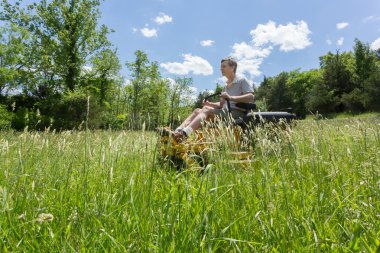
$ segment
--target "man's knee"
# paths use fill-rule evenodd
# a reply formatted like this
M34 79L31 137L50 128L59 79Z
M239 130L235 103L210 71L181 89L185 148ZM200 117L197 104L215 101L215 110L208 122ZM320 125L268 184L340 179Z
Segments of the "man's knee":
M203 109L197 108L195 109L194 109L193 113L195 114L199 114L202 110Z
M214 109L209 107L205 107L202 109L202 113L206 115L208 118L211 114L212 116L214 112Z

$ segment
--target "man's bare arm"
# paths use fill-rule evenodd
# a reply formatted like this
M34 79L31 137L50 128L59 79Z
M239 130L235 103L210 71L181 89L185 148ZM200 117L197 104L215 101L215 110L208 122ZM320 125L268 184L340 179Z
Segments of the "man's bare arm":
M203 101L203 106L209 106L213 108L217 109L221 108L221 102L210 102L206 100Z
M254 101L254 94L252 93L247 93L242 95L236 96L231 96L226 93L227 92L222 92L221 95L222 98L227 99L234 102L249 103L253 103Z

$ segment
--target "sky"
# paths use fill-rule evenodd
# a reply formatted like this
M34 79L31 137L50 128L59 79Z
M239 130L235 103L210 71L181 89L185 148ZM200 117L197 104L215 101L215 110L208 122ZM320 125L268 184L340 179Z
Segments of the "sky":
M177 77L191 77L197 92L216 88L216 83L223 84L223 79L220 73L220 59L232 55L238 62L238 74L243 75L257 87L265 76L274 76L283 71L291 71L297 69L304 71L319 67L319 57L331 52L352 50L355 38L369 44L373 49L380 48L380 0L228 0L106 0L100 5L101 17L99 22L114 30L109 39L117 49L117 53L123 67L122 73L126 80L131 78L125 63L135 61L135 50L141 50L147 54L150 61L156 61L160 68L160 72L163 77L173 79Z

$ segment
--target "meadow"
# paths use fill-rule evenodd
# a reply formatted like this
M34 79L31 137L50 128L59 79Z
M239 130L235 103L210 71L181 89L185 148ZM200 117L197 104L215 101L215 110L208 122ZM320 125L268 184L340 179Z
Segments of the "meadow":
M22 132L6 131L0 132L0 252L380 252L380 115L370 115L363 118L347 118L298 121L295 126L286 130L276 129L275 134L269 129L263 128L251 133L254 156L251 164L245 169L225 159L228 150L224 149L213 151L209 157L209 164L203 174L185 170L179 172L159 162L157 148L158 137L156 133L147 131L108 131Z

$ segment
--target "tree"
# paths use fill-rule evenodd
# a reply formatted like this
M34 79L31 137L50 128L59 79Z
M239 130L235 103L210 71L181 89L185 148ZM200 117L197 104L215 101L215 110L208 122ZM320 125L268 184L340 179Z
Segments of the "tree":
M329 90L327 86L322 82L317 82L313 87L309 95L306 97L306 101L305 105L308 111L315 113L329 113L333 112L336 106L337 102L337 98L334 96L333 91Z
M159 126L166 124L168 114L169 100L168 102L169 86L169 81L165 79L159 78L161 79L156 79L150 83L149 94L147 94L147 102L149 103L144 114L149 116L149 120L148 129L153 129Z
M273 81L270 86L269 91L267 94L266 100L268 105L268 109L271 110L282 110L285 108L292 107L292 103L290 95L286 85L288 77L289 76L287 72L282 72L274 78Z
M380 99L379 101L380 93L380 63L378 63L375 70L371 74L367 80L365 81L363 85L365 93L363 100L364 107L368 110L375 111L380 111Z
M132 79L131 82L131 86L126 87L128 93L131 100L131 118L132 122L139 122L139 114L142 110L143 104L142 94L145 87L146 81L148 78L148 70L149 66L148 65L149 61L146 54L139 50L134 53L136 57L135 61L130 63L129 62L125 63L132 73L131 74Z
M116 92L117 86L121 84L117 81L119 78L119 73L121 66L118 58L115 51L108 49L101 51L97 54L91 59L91 67L88 67L88 70L83 70L83 72L87 73L83 76L85 77L82 86L86 88L91 90L93 94L95 94L98 99L99 103L108 105L109 101L113 100L112 95Z
M100 119L109 106L109 102L116 87L120 63L106 36L112 31L103 25L99 27L98 22L100 16L99 7L101 0L44 0L22 7L21 0L11 4L9 0L3 0L0 4L0 18L10 27L16 27L19 34L26 35L15 37L22 39L18 45L22 45L21 57L17 57L17 73L22 79L16 81L18 89L23 91L23 95L18 95L13 97L17 102L18 107L25 107L26 111L40 111L41 115L48 117L58 117L67 118L66 122L77 122L73 118L71 101L74 97L78 108L73 109L83 111L82 105L86 103L88 96L92 97L91 101L94 115ZM12 45L13 50L18 47ZM19 118L24 118L21 114Z
M354 48L355 66L356 82L358 87L362 86L364 81L368 79L373 71L375 70L375 57L376 57L374 52L372 52L369 45L361 42L360 40L356 39Z
M87 61L100 51L111 48L111 43L107 40L107 35L111 31L105 26L98 26L100 0L51 0L53 1L42 0L38 3L31 4L26 7L21 7L20 1L16 1L12 6L7 0L3 0L1 4L3 11L1 11L0 16L5 21L22 28L28 30L31 35L31 41L28 46L24 63L26 69L41 78L34 80L33 85L27 88L38 93L39 89L47 90L53 92L64 90L68 90L72 91L81 85L82 69L90 62ZM37 83L38 88L33 87Z
M356 38L354 47L355 65L355 77L356 88L349 94L344 97L345 103L349 106L351 110L359 111L370 110L380 110L380 103L378 99L380 95L380 67L379 65L380 61L377 53L375 50L371 50L369 45L361 42Z
M156 62L150 63L148 59L147 54L139 50L135 52L136 58L134 62L127 62L126 64L131 72L131 76L130 85L126 85L126 90L129 101L130 115L128 125L134 129L140 129L144 124L150 128L157 126L161 121L163 113L164 101L166 101L167 91L167 82L161 79L158 69L158 65Z
M342 95L346 93L348 94L355 89L355 84L353 80L353 75L355 71L355 67L353 54L351 52L347 52L341 53L338 50L335 55L330 52L327 55L320 57L320 64L322 72L323 80L328 90L333 92L333 95L337 97L337 103L334 109L335 111L340 112L344 111L344 105L341 100Z
M260 111L267 111L268 109L267 103L267 99L271 91L271 89L270 91L273 82L273 78L265 76L264 77L264 78L262 82L261 82L259 86L255 91L255 97L257 108Z
M169 96L169 115L168 124L173 126L179 123L181 116L186 117L187 112L181 114L181 108L188 106L190 101L189 102L191 90L190 86L193 82L193 78L182 77L184 78L179 78L177 77L171 84Z
M306 116L309 112L308 108L306 107L306 103L309 98L310 100L310 94L313 88L317 86L317 84L322 82L322 76L320 70L313 70L301 72L299 70L295 70L290 72L286 83L288 92L291 98L291 103L294 110L297 116L302 118ZM318 96L320 94L314 94Z
M256 98L259 105L265 105L265 109L272 110L282 110L289 107L292 107L292 101L290 92L287 86L287 82L289 75L287 72L282 72L275 77L264 77L263 81L260 85L255 93ZM262 107L258 109L263 109Z
M6 94L3 92L7 92L17 87L18 83L22 81L23 77L22 72L23 65L22 65L24 50L25 52L25 45L23 42L28 39L28 32L14 25L5 25L4 27L0 27L0 33L1 31L0 40L0 96Z

